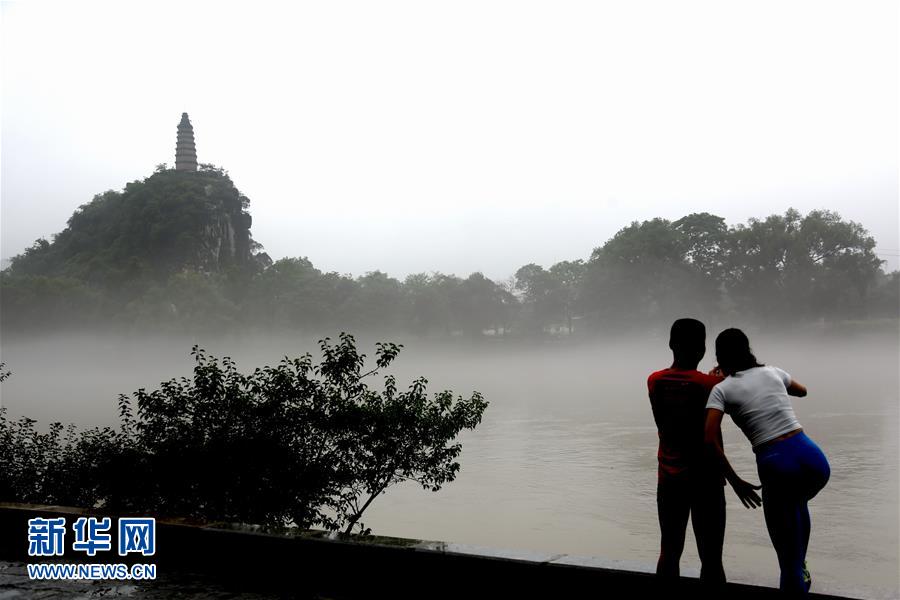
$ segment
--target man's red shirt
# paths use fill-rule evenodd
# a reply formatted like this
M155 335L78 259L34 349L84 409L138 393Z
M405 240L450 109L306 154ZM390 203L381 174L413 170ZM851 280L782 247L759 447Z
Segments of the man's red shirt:
M706 405L710 391L723 378L705 374L695 370L669 368L651 373L647 382L650 401L659 436L658 462L660 478L685 478L690 476L716 473L717 469L712 464L704 448L704 433Z

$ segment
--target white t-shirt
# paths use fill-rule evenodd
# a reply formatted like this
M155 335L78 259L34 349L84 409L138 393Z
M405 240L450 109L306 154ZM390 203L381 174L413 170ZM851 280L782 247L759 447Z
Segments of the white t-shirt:
M706 407L720 410L730 415L750 441L754 448L765 442L801 427L795 415L786 388L791 384L791 376L781 369L771 366L762 366L744 370L726 378L712 389Z

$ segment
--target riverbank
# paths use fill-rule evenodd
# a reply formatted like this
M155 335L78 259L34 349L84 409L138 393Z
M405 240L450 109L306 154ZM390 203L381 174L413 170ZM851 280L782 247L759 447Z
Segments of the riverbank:
M0 571L0 598L26 597L37 591L49 599L100 594L106 597L118 595L151 599L173 596L216 598L245 593L252 598L285 597L348 600L365 597L418 598L543 598L562 597L679 594L702 596L704 591L696 578L685 577L660 587L660 582L650 573L633 570L633 566L597 558L564 554L514 553L433 541L380 537L347 540L331 539L323 532L267 533L248 526L195 524L177 520L158 520L156 530L156 553L151 557L119 557L115 551L100 552L93 558L70 550L53 562L148 563L157 565L157 580L137 582L34 582L27 579L23 563L36 561L27 557L29 518L64 518L69 529L78 517L95 513L68 507L13 504L0 504ZM737 599L776 598L777 589L730 583L715 596ZM838 600L838 596L812 594L811 598Z

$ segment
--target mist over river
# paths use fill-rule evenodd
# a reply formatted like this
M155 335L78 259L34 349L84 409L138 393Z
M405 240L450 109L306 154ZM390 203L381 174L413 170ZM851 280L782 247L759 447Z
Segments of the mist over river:
M372 505L362 521L376 533L502 548L598 556L654 566L658 550L658 527L655 502L657 437L646 391L646 375L671 363L665 336L583 342L427 341L379 336L406 345L391 370L403 388L417 375L428 377L430 390L450 389L465 396L478 389L490 403L480 426L460 437L463 447L459 477L436 494L412 484L394 487ZM793 398L795 410L808 435L820 445L831 463L831 482L810 504L813 525L808 558L815 591L862 597L898 597L899 524L898 519L900 388L898 341L895 331L877 337L812 334L802 338L748 333L759 361L779 366L810 389L807 398ZM13 418L26 414L45 426L50 421L73 421L82 426L116 424L116 396L143 387L154 389L162 380L191 374L190 347L196 342L216 356L231 355L243 372L310 350L317 357L315 338L127 338L73 336L3 340L0 357L14 373L0 388L2 403ZM778 586L778 567L760 510L745 510L729 487L725 563L729 580ZM746 439L726 416L724 430L726 452L741 477L757 483L754 456ZM695 574L699 563L690 527L681 571ZM713 366L712 333L702 370ZM372 357L375 339L361 339L360 347Z

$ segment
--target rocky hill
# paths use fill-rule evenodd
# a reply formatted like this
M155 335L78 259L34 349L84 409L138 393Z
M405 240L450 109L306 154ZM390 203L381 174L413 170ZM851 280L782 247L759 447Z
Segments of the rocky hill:
M199 171L177 171L160 167L148 178L127 184L123 190L101 193L75 211L64 229L50 240L40 239L19 256L2 272L3 286L2 319L4 328L20 329L82 319L84 315L120 315L132 321L145 313L152 319L163 313L182 313L205 288L219 294L221 290L238 289L272 262L252 238L248 199L240 193L223 169L203 165Z
M192 172L160 169L148 178L127 184L123 192L109 191L98 195L90 202L79 207L68 221L67 227L50 241L40 239L22 254L13 259L9 271L11 275L24 275L72 278L101 287L165 280L173 274L186 269L209 274L235 269L256 271L267 264L268 258L253 240L250 231L252 220L247 210L249 200L241 194L223 170L208 167L202 171Z

